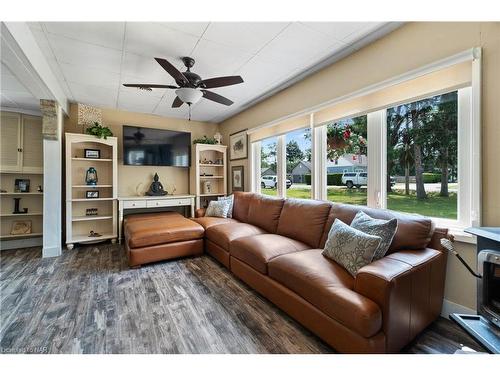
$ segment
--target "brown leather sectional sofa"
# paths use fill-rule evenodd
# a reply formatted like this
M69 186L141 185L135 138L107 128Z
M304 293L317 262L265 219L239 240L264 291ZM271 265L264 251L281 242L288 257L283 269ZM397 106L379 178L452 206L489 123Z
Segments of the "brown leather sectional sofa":
M234 274L340 352L349 353L374 353L397 352L407 344L440 314L443 299L446 261L446 254L439 245L439 240L447 235L447 230L435 228L430 219L388 211L319 201L271 198L251 193L235 193L233 219L203 217L204 210L197 211L197 218L193 219L205 229L205 249ZM387 219L398 217L398 229L387 256L363 267L354 278L343 268L322 255L322 249L333 221L337 218L349 224L360 209L375 218Z

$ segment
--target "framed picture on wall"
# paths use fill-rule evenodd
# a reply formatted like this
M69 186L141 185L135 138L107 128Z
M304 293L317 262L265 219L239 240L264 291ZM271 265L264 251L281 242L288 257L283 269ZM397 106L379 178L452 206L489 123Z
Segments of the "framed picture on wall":
M233 166L231 170L232 189L233 193L235 191L243 191L244 189L244 167L242 166Z
M247 129L241 131L236 133L230 134L229 139L229 145L230 161L235 160L246 159L248 156L248 142Z

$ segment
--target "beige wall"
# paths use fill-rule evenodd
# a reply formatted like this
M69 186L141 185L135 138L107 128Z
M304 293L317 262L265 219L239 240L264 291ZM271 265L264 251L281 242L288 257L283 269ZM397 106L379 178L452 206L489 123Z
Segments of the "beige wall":
M500 100L500 23L409 23L351 55L299 82L275 95L220 124L220 130L226 140L228 135L242 129L255 127L347 94L473 47L482 47L483 53L482 141L483 185L482 197L483 201L482 213L484 226L500 226L500 176L497 158L500 129L498 111ZM451 301L475 309L475 281L456 260L449 258L445 298ZM467 259L474 261L474 249L471 245L459 244L459 251ZM233 162L232 165L245 165L246 188L249 187L248 160Z
M148 166L127 166L123 165L122 156L122 129L123 125L136 125L138 126L192 132L192 139L200 137L204 135L213 136L218 128L217 124L162 117L160 116L109 109L103 109L102 113L104 125L109 127L113 133L118 139L118 156L119 160L118 177L119 184L118 191L119 196L135 195L137 185L142 182L141 191L143 193L148 189L153 177L154 173L158 172L160 179L167 191L171 192L174 184L176 188L176 194L185 194L189 193L189 168ZM77 107L74 103L70 109L70 113L65 123L65 132L74 132L81 133L82 129L77 124Z

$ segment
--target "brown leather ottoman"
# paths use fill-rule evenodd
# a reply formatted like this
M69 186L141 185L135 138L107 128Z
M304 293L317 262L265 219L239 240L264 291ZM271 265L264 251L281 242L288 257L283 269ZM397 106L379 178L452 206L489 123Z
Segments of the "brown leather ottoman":
M195 222L186 218L177 212L164 212L160 213L129 215L124 222L125 248L128 254L129 266L138 266L142 264L192 255L198 255L203 253L203 244L204 228Z

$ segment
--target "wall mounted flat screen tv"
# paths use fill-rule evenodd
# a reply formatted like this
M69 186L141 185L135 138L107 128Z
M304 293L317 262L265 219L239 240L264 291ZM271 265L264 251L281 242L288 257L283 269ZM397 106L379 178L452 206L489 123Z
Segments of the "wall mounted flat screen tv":
M163 166L186 167L190 167L191 137L191 133L187 132L138 127L125 125L123 128L123 163L126 165L151 166Z

